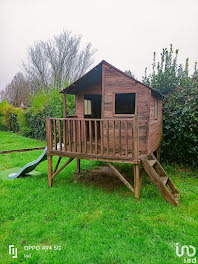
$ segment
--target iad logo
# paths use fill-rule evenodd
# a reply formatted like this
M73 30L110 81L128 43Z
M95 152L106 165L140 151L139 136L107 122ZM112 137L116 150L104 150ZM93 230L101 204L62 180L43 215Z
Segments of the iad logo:
M180 257L184 256L184 263L196 263L196 258L197 257L193 258L195 256L196 252L196 248L194 246L190 245L185 245L181 247L181 251L179 248L179 244L177 242L176 245L176 254L179 258Z
M14 247L14 245L9 245L9 255L12 255L12 258L17 258L17 248Z

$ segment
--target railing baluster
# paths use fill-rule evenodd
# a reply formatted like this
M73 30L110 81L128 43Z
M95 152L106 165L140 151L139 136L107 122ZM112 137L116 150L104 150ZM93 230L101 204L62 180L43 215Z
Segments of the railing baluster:
M97 156L98 150L98 141L97 128L97 121L95 120L94 124L95 122L95 153Z
M79 131L79 152L82 152L82 141L81 134L82 136L81 131L81 120L78 120L78 125L79 123L78 127Z
M122 151L121 142L121 121L119 121L119 151L120 157L122 155Z
M62 132L61 125L61 121L60 119L58 123L59 135L59 146L61 152L62 150Z
M73 132L74 136L74 152L77 152L77 139L76 134L77 136L76 129L76 122L77 121L73 120L73 130L74 134Z
M69 141L69 149L72 153L72 149L71 136L71 126L70 121L71 121L69 118L68 123L68 129L69 139L68 137Z
M90 141L89 139L90 143L90 151L92 154L92 123L91 122L93 121L89 120L89 137Z
M103 120L100 120L100 128L101 134L100 132L101 136L101 147L100 151L103 156L104 150L104 145L103 134L104 136L103 129Z
M116 153L115 146L115 122L113 119L113 156L115 156L115 151Z
M66 150L68 150L69 134L68 133L68 120L66 120Z
M133 128L134 130L133 125L133 120L131 120L131 147L132 157L133 160L134 156L134 146L133 133Z
M138 120L139 119L135 118L133 120L133 132L134 148L134 159L137 160L138 160L139 156L139 139L138 124Z
M87 152L87 133L86 122L84 119L84 150L86 154Z
M54 130L54 149L57 150L57 140L56 127L56 121L54 118L53 122Z
M63 143L64 145L63 150L66 151L66 120L63 120Z
M109 155L109 120L107 120L106 122L106 126L107 140L107 155Z
M126 120L125 123L125 132L126 146L126 156L128 156L128 124Z
M67 149L68 141L68 121L66 118L65 123L66 132L65 135L65 145L66 143L65 149L67 152L68 148Z
M52 128L53 124L52 125L53 121L53 120L50 119L51 131L51 139L52 149L53 147L53 132Z

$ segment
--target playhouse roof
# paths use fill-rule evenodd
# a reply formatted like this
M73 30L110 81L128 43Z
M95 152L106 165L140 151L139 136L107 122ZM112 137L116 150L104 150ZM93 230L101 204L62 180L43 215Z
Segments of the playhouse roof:
M160 98L163 98L163 95L157 90L146 85L132 77L123 72L115 67L104 60L101 61L101 62L88 72L76 81L61 91L61 93L73 94L77 94L80 90L85 88L93 84L100 83L102 80L102 65L105 64L113 68L117 71L121 73L131 79L137 83L139 83L148 88L152 91L153 95L154 95Z

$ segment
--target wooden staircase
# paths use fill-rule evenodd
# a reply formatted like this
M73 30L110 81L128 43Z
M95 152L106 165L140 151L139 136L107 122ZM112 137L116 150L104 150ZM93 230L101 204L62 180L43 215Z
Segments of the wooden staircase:
M163 168L157 160L153 154L151 155L149 155L142 160L142 163L143 167L148 175L150 179L156 186L158 188L162 195L168 203L169 203L176 206L179 202L179 193L178 191L171 180L170 179Z

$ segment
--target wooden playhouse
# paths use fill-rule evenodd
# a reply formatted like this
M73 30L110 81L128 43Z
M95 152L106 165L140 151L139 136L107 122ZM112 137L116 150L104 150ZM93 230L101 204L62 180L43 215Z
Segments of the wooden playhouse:
M64 96L64 118L47 118L47 127L48 185L52 186L52 179L67 166L73 159L77 159L77 172L80 173L80 159L84 159L105 161L125 185L135 194L136 198L140 199L141 179L140 166L144 168L149 177L159 189L166 201L174 205L178 205L178 191L156 158L153 153L156 152L159 159L159 149L162 136L162 101L163 97L160 92L145 85L126 74L105 61L101 61L98 65L68 87L61 91ZM133 164L134 172L134 187L129 183L112 164L113 162L128 163ZM66 115L67 101L66 103L67 94L75 95L76 101L76 115L68 117ZM59 156L58 161L53 171L52 164L52 156ZM67 157L69 158L61 168L58 168L62 157Z

